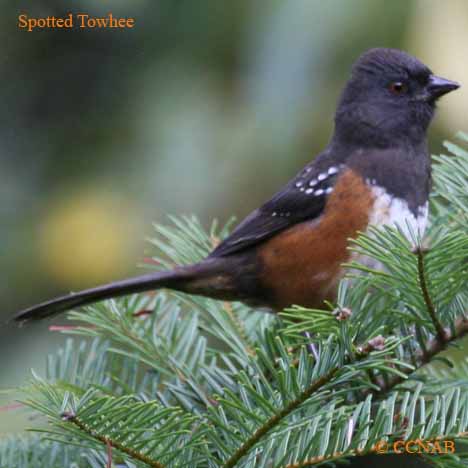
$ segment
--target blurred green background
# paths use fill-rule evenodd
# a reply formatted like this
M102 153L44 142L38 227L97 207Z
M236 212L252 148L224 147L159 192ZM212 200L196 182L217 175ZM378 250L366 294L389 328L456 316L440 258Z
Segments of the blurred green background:
M1 392L26 380L31 367L41 372L47 355L64 337L47 329L62 318L21 328L3 323L18 309L55 295L131 275L144 254L144 238L152 232L151 221L166 222L166 214L197 214L206 224L215 217L223 221L233 214L242 217L266 199L312 158L326 143L332 131L334 106L354 60L366 49L378 46L402 48L424 60L437 74L468 84L468 2L464 0L326 0L279 0L222 2L218 0L159 0L111 1L77 0L66 5L63 1L32 0L20 3L3 2L0 29L2 40L0 102L0 266L0 405L10 404L15 397ZM102 16L111 11L116 16L135 17L136 26L130 30L37 30L30 33L18 29L18 15L24 13L31 17L63 16L70 12ZM467 86L442 101L430 138L431 152L441 152L441 141L466 126ZM25 423L20 414L0 408L0 433L17 430Z

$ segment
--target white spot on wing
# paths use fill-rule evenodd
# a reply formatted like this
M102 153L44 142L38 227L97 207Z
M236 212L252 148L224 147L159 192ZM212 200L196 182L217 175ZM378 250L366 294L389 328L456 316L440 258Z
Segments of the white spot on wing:
M306 190L305 193L308 194L312 194L314 191L314 189L310 188Z

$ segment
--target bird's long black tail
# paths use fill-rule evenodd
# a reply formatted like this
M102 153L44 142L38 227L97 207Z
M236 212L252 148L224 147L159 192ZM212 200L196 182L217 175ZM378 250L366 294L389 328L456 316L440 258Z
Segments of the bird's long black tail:
M193 294L208 295L214 297L218 296L221 298L230 296L230 282L228 278L223 278L223 274L219 270L217 262L204 261L198 264L182 267L178 267L172 270L163 272L157 272L115 282L63 296L35 305L20 312L14 317L14 321L23 322L42 319L65 311L74 308L97 302L105 299L162 288L168 288Z

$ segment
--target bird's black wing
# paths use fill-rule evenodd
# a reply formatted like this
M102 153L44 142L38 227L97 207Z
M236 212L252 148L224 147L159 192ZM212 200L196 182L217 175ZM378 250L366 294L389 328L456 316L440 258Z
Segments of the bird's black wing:
M307 166L281 190L262 206L254 211L243 220L230 235L221 243L216 248L209 257L218 257L240 252L244 249L267 239L276 233L303 221L318 218L323 212L328 194L333 190L333 186L338 174L343 170L344 166L340 164L327 163L327 158L319 158Z

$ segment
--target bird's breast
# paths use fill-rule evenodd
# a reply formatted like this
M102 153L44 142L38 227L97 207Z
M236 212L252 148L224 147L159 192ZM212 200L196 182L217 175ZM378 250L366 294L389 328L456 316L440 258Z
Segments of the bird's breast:
M408 203L402 198L391 195L382 186L373 185L371 190L373 198L373 204L369 213L369 218L368 227L365 232L368 235L373 235L369 228L372 227L380 228L384 226L390 226L398 229L407 239L411 245L415 246L419 239L423 237L427 226L428 216L428 201L421 205L415 210L411 210ZM374 269L383 269L382 264L378 261L365 255L353 253L351 259Z
M339 280L343 272L342 263L348 261L350 257L348 247L350 238L356 238L358 233L366 230L369 223L369 213L375 202L371 189L365 182L362 177L351 170L346 170L340 175L327 199L323 213L316 218L297 224L274 236L259 247L257 254L261 269L261 281L270 299L269 305L276 310L295 304L312 307L321 307L325 299L333 300Z
M374 202L370 212L369 221L369 225L379 227L385 225L390 225L396 227L410 240L414 237L423 237L426 228L428 216L428 201L418 207L416 212L410 210L408 203L403 199L389 194L383 187L377 186L372 186L372 193Z
M344 275L343 263L355 260L376 268L381 267L375 261L363 255L359 256L349 250L349 240L357 237L361 232L368 233L370 226L380 227L386 225L397 226L410 240L413 233L422 236L427 222L427 203L414 213L403 199L390 195L384 188L374 185L352 170L346 170L338 179L326 203L323 213L317 218L297 224L274 236L259 247L257 257L261 267L260 283L265 290L265 296L270 298L267 305L277 310L295 304L312 307L322 307L324 300L334 300L338 282Z

